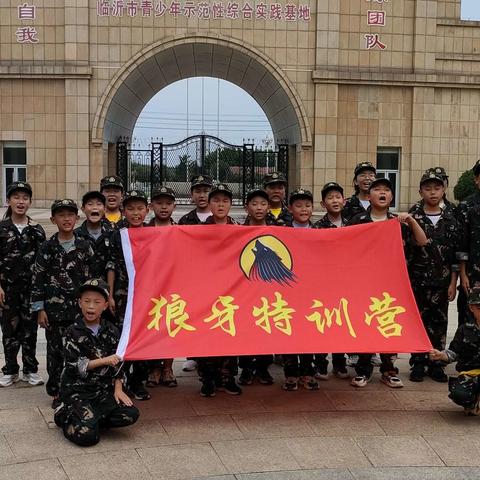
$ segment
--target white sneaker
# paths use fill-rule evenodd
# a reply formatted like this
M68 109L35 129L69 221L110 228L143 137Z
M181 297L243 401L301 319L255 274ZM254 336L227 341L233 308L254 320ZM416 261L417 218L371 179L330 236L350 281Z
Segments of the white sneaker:
M36 386L44 384L44 381L42 377L37 373L27 373L29 374L24 374L21 380L25 382L27 382L31 385Z
M366 387L369 380L370 379L365 376L354 376L351 381L351 385L358 388L362 388Z
M19 381L19 376L18 374L14 374L12 375L3 375L0 379L0 387L6 387L10 386Z
M193 371L197 368L197 363L195 360L191 359L188 359L184 362L182 370L186 372Z

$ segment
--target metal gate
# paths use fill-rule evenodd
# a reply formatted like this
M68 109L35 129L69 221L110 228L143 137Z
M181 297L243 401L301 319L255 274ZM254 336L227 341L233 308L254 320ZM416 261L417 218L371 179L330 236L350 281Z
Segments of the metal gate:
M252 144L234 145L227 143L216 137L208 135L195 135L173 144L165 144L161 142L152 142L149 149L133 149L128 139L120 139L117 143L117 173L123 180L127 190L136 189L143 190L149 197L153 190L161 185L167 185L175 191L178 203L185 204L190 203L190 183L192 176L200 174L210 175L215 181L228 184L233 193L233 204L242 205L247 191L252 188L261 187L264 175L274 171L283 172L288 179L288 145L281 145L275 150L259 150Z

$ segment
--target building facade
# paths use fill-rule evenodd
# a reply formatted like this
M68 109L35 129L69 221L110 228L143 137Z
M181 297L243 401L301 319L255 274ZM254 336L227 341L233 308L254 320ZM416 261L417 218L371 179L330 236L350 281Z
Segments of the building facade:
M267 1L189 0L139 1L129 0L11 0L0 3L0 127L2 200L6 184L13 179L27 179L33 186L36 207L48 207L53 199L66 196L78 200L87 190L98 187L99 178L115 171L115 150L118 137L132 135L135 122L146 103L166 85L186 77L209 76L231 81L252 95L263 109L272 126L275 138L289 144L290 162L289 173L290 185L311 188L318 200L323 183L335 180L351 190L353 166L360 161L372 161L397 184L396 206L403 210L417 199L420 174L431 165L446 167L451 184L480 157L480 22L460 21L460 0L284 0L280 3Z

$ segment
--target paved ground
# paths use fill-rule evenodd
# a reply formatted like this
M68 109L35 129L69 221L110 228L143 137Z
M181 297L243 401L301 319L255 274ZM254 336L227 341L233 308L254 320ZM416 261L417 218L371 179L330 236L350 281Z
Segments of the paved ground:
M181 361L174 363L180 386L175 389L160 387L151 390L153 399L139 404L141 415L139 422L131 428L105 432L98 446L82 449L67 442L53 423L51 408L43 387L30 387L20 383L11 388L0 390L0 479L70 480L171 479L247 480L426 479L480 479L480 417L465 417L460 409L447 399L445 384L436 384L429 379L417 385L407 380L407 355L401 355L399 365L406 388L394 391L378 382L378 372L366 390L355 390L344 380L332 379L321 383L320 392L283 392L280 387L282 377L280 367L273 367L276 384L269 387L258 385L244 388L243 396L233 397L220 393L214 398L206 399L199 396L199 383L195 375L181 372ZM45 375L45 341L42 331L39 342L39 360ZM452 307L450 336L456 326L455 311ZM48 214L37 212L35 218L48 218Z

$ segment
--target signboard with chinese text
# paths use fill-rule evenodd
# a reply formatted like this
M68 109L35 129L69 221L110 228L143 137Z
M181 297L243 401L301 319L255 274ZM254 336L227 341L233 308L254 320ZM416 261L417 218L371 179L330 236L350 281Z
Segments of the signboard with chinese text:
M165 358L282 353L348 352L424 352L431 348L413 297L406 269L399 222L393 221L335 229L318 230L277 227L255 227L220 225L126 229L122 231L122 241L129 277L129 298L118 354L129 360Z

